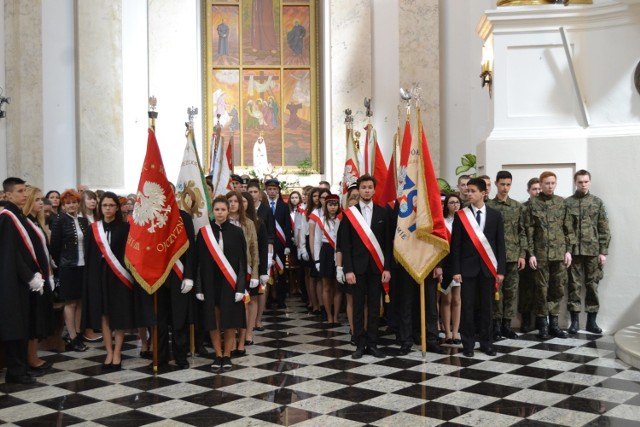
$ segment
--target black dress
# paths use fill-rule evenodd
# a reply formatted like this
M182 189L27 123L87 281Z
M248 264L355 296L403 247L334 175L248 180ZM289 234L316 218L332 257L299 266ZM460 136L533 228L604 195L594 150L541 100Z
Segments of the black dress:
M26 227L28 233L32 241L40 269L45 282L42 295L37 292L30 292L30 307L29 338L41 340L53 334L53 327L54 323L53 312L53 293L50 286L49 277L50 273L49 254L47 246L46 234L34 217L28 215L27 220L28 227Z
M204 330L213 330L217 329L224 330L231 328L242 328L246 327L245 309L243 301L235 302L235 293L244 293L246 286L246 243L242 229L227 221L220 226L212 221L211 226L215 240L219 242L221 233L223 238L223 252L237 276L236 290L234 290L223 274L210 252L204 240L205 227L200 230L197 238L198 260L202 288L204 296L201 324ZM214 310L216 306L220 308L220 325L216 325Z
M139 326L136 321L134 306L134 287L139 286L133 282L132 289L124 284L115 274L105 260L97 244L93 228L87 236L87 243L85 256L86 264L85 269L82 311L82 328L101 329L102 315L108 315L109 325L112 330L130 329ZM124 255L129 229L129 223L115 220L109 223L104 223L104 229L112 251L120 263L124 266Z

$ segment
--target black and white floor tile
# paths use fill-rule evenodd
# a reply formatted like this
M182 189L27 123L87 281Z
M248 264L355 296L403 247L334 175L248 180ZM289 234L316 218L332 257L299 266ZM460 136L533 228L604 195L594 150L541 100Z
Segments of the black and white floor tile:
M424 358L418 349L405 356L398 356L393 335L381 336L381 346L390 357L379 359L368 356L353 361L348 326L326 329L317 316L307 314L301 302L289 301L289 309L270 312L265 319L266 330L255 335L255 345L247 346L247 355L233 360L234 366L230 372L217 374L210 371L210 359L192 357L190 370L180 370L171 365L154 376L148 368L149 361L137 358L139 347L133 336L125 345L125 358L122 371L103 373L101 365L105 353L97 343L84 353L43 354L44 358L54 363L53 368L34 385L12 385L0 380L0 425L35 426L268 426L418 426L460 425L473 426L640 426L640 371L615 358L613 337L580 334L570 339L537 340L534 334L523 335L517 340L504 340L495 344L499 355L490 357L479 352L471 359L461 356L459 348L450 347L446 355L427 353Z

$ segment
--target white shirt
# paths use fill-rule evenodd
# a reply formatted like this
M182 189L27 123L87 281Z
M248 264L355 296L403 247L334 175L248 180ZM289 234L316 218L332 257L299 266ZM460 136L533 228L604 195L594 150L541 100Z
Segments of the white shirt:
M372 202L366 203L362 201L359 202L359 203L361 210L363 216L368 226L371 227L372 214L373 204Z
M474 220L476 216L476 212L479 211L481 212L480 219L479 227L483 232L486 222L486 205L483 205L482 208L478 209L471 205L469 207L471 210L474 218Z

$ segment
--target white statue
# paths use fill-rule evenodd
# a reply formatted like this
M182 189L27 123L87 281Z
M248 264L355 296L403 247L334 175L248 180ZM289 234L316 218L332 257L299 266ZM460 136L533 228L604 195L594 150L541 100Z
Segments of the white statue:
M262 135L262 133L257 139L254 145L253 150L253 166L258 176L263 176L268 173L270 168L267 157L267 149L266 144Z

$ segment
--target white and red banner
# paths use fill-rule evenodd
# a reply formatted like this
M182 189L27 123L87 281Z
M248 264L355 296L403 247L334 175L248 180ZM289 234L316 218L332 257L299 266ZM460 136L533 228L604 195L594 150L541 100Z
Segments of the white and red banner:
M134 280L130 273L119 261L111 249L106 234L103 221L97 221L91 224L93 234L99 249L108 265L121 282L130 289L132 289Z
M343 210L344 214L348 217L351 224L371 254L380 272L383 273L384 269L384 263L385 261L383 252L379 243L370 227L366 222L362 214L355 205L347 209Z
M225 255L222 249L216 240L210 225L207 225L203 231L202 236L207 247L213 258L234 291L237 289L237 275Z
M190 127L187 131L187 140L181 166L176 184L176 196L178 203L180 209L188 213L191 217L193 222L196 235L200 229L208 224L210 219L209 215L212 211L211 207L211 203L204 176L200 163L194 138L193 131Z

